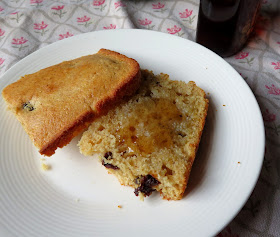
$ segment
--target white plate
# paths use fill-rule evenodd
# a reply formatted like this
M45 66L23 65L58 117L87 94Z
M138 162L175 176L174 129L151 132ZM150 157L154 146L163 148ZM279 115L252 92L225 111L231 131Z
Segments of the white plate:
M121 186L113 175L108 175L106 170L98 163L96 158L86 158L79 154L76 137L67 147L59 149L53 157L47 159L46 163L52 166L51 170L43 172L40 168L40 156L17 120L6 108L4 101L0 99L0 180L0 236L54 237L115 236L213 236L232 220L247 200L258 178L264 156L264 129L261 114L255 98L247 85L237 72L220 57L199 45L181 38L158 32L139 30L116 30L112 31L102 31L79 35L47 46L26 57L6 72L0 80L0 89L24 75L57 63L84 55L96 53L101 47L117 51L138 60L142 68L152 69L155 73L165 72L174 80L194 81L209 94L210 106L206 126L185 197L180 201L163 201L157 193L142 202L134 195L132 188Z

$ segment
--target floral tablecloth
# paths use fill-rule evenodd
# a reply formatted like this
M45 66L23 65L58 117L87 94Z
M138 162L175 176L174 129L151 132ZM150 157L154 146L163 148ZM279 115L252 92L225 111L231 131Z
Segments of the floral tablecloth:
M189 39L194 41L195 37L199 4L199 0L155 1L136 0L132 1L102 0L1 0L0 5L0 75L21 59L40 48L56 41L87 32L99 30L111 30L123 28L138 28L159 31ZM257 184L249 200L237 216L218 236L223 237L263 236L267 237L280 236L280 130L280 1L274 0L263 0L261 10L254 33L246 47L236 55L225 59L238 71L250 87L255 95L260 106L262 112L266 130L266 148L265 157L261 174Z

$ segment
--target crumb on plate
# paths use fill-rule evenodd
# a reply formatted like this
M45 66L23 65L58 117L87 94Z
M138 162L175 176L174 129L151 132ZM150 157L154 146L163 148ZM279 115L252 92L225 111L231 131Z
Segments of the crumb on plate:
M50 170L51 168L51 166L44 163L41 163L41 169L44 171Z

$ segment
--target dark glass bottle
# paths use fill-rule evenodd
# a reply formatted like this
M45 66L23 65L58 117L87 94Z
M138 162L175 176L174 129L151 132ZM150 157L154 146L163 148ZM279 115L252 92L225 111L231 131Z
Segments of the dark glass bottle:
M228 57L240 51L246 42L253 28L260 5L261 0L201 0L200 4L196 38L196 42L208 48L223 57Z

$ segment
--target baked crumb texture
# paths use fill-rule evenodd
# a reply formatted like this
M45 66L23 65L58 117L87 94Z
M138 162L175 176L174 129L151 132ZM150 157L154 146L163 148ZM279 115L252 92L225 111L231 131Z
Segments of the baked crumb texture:
M98 153L102 154L100 158L101 163L107 168L110 173L114 174L122 185L128 185L135 188L135 194L141 198L148 196L155 190L159 191L163 199L172 200L178 200L182 198L187 184L204 125L208 107L208 101L203 90L196 86L194 82L187 83L176 81L171 81L168 75L162 74L156 76L151 72L144 70L142 73L142 83L136 95L129 100L124 102L106 115L99 118L95 121L83 135L79 143L80 151L83 155L89 156Z
M23 77L16 82L4 88L2 94L9 107L16 116L41 154L48 156L52 155L58 147L62 147L70 142L73 138L90 124L96 116L106 112L112 105L117 103L122 97L134 94L139 86L140 80L140 71L139 64L134 60L118 53L106 49L102 49L96 54L90 55L61 63L41 70L37 72Z

